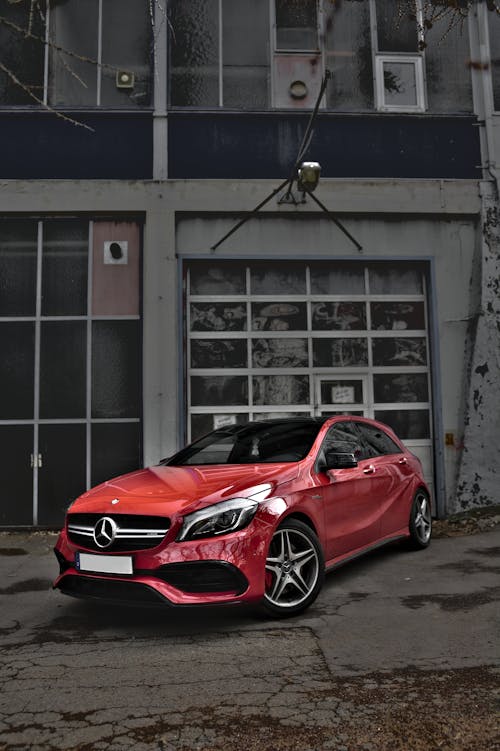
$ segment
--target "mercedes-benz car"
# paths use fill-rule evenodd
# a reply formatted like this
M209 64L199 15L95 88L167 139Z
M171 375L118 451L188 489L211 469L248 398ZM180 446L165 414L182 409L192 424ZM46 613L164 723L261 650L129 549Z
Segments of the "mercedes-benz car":
M68 595L133 603L181 605L259 603L273 616L294 615L312 604L322 587L325 572L383 544L402 540L415 549L427 548L431 537L431 502L420 462L403 444L389 427L368 419L346 415L327 418L289 418L230 425L209 433L158 465L121 476L87 491L69 507L64 527L54 549L61 571L53 586Z

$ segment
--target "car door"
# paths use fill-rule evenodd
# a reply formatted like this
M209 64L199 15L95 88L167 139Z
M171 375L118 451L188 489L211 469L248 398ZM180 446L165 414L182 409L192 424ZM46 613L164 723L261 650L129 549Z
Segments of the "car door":
M380 508L380 534L381 538L389 536L398 532L408 524L411 490L412 470L407 461L404 451L380 426L365 422L358 422L358 427L362 436L368 457L375 470L373 476L375 480L374 489Z
M328 431L319 452L334 451L341 453L353 453L358 462L358 466L351 468L334 469L317 473L318 494L321 494L324 508L326 561L367 546L378 539L380 534L380 506L374 488L380 481L371 460L366 457L366 450L354 420L335 422Z

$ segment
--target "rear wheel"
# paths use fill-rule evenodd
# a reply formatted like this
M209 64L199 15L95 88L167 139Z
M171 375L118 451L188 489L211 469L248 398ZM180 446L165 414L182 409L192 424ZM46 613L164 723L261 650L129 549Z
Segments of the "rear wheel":
M430 542L432 530L432 522L431 509L429 497L425 491L418 490L413 501L410 515L409 526L410 537L409 542L409 546L414 549L419 549L426 548Z
M304 523L294 518L283 522L273 535L265 565L265 595L263 601L264 610L275 616L282 617L294 615L306 609L316 598L322 586L324 578L324 558L318 538L312 529Z

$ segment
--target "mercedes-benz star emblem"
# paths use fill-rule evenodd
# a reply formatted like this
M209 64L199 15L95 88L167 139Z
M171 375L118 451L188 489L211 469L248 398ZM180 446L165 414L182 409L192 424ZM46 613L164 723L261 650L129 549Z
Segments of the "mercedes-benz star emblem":
M114 540L118 529L116 523L110 517L102 517L95 525L93 534L96 545L101 548L105 548L110 546Z

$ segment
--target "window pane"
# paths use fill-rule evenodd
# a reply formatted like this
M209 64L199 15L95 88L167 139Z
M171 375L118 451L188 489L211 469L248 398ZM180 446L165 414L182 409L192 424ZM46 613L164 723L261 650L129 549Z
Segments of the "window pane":
M3 219L0 223L0 316L34 316L36 311L37 238L37 225L35 221L25 220Z
M149 4L140 0L132 2L123 2L123 0L105 0L102 9L103 16L102 23L103 32L102 41L102 59L104 64L111 65L113 69L102 67L102 82L101 101L103 105L140 106L149 106L151 98L151 72L152 30ZM117 89L116 84L116 70L132 73L136 79L132 89Z
M369 452L369 456L386 455L398 453L401 453L401 449L397 445L385 432L366 423L357 423L358 428L367 445Z
M97 105L97 82L98 68L96 63L98 52L98 0L88 0L84 3L79 0L65 0L64 4L51 3L51 36L60 49L52 48L49 85L49 97L51 105Z
M39 491L38 508L39 523L43 525L63 525L64 517L68 505L86 490L86 426L82 424L70 425L41 425L39 429L40 451L42 455L43 470L38 473Z
M305 294L306 288L305 266L302 264L296 264L288 263L280 267L273 264L253 264L251 271L251 293L257 295L276 295Z
M423 302L396 302L388 301L371 303L371 328L374 330L425 330L425 314Z
M425 54L427 94L429 109L435 112L472 112L473 108L472 97L472 84L471 69L467 62L470 56L469 37L467 19L462 16L462 21L449 30L446 18L433 24L433 28L426 30L426 43ZM430 6L438 11L443 11L445 7L434 5ZM488 13L489 17L494 16L499 17L494 13ZM497 33L500 37L500 23ZM447 14L452 12L448 6Z
M420 270L416 268L383 264L379 264L370 268L369 278L370 282L370 290L371 294L422 294L422 275Z
M396 410L379 410L375 411L375 419L390 426L399 438L403 440L412 439L424 439L430 437L430 429L429 414L428 410L409 410L400 409Z
M309 377L305 375L301 376L287 375L274 375L270 376L253 376L253 403L256 405L272 405L305 404L309 404Z
M317 15L317 5L316 0L275 0L277 49L292 50L316 50L318 46Z
M57 221L44 222L44 234L42 272L42 315L85 315L87 310L88 229L88 221Z
M86 323L82 321L41 322L40 398L40 418L85 418L86 411Z
M363 338L344 338L328 339L313 339L313 365L316 367L349 367L364 366L368 365L368 353L367 340Z
M191 368L246 368L248 365L247 344L246 340L230 339L226 340L220 339L191 339Z
M142 466L141 423L128 423L110 424L93 424L91 430L91 443L92 447L91 466L91 484L95 485L118 475L133 471Z
M269 9L267 0L254 0L251 4L244 0L223 0L223 90L224 106L243 109L265 109L268 105L269 33Z
M0 419L31 419L34 415L34 362L35 340L35 324L31 322L1 322L0 327L0 350L2 354L0 361Z
M0 45L2 65L10 71L11 76L4 70L0 70L0 105L32 105L37 102L23 87L16 83L15 78L21 81L39 100L43 100L44 50L44 44L39 40L45 38L45 26L43 17L45 10L45 3L35 3L32 12L32 4L26 1L22 2L2 2L1 7L1 17L15 25L18 29L11 28L5 24L0 24ZM27 34L31 24L31 35Z
M373 366L423 366L427 365L427 361L426 342L425 338L378 338L372 340Z
M360 436L353 422L341 422L333 425L328 432L323 443L322 448L325 450L341 453L353 453L356 459L362 458L363 450Z
M322 302L316 303L312 302L312 328L315 330L366 330L366 307L365 303L355 302Z
M169 13L170 43L170 101L173 106L208 107L217 107L219 102L218 63L219 50L218 25L218 0L172 0L168 3Z
M428 402L428 378L426 373L398 374L374 374L373 378L374 398L375 402Z
M327 58L327 66L332 74L326 92L328 109L349 110L373 109L373 83L369 4L368 0L361 0L357 2L325 3L325 42Z
M190 291L191 295L224 295L245 294L246 290L246 278L244 265L230 262L222 265L209 262L200 262L190 266Z
M257 339L252 341L252 358L253 366L257 368L265 368L269 367L280 368L307 367L308 363L308 351L306 339Z
M411 106L416 106L418 103L416 85L416 68L414 63L406 62L383 61L384 105Z
M256 331L265 330L277 331L296 330L300 331L307 330L307 308L306 303L289 303L282 301L275 303L252 303L252 330Z
M378 51L389 52L417 52L417 26L416 19L411 17L409 6L396 0L376 0L378 40Z
M237 405L246 405L248 401L248 378L245 376L193 376L191 379L191 404L194 406L216 406Z
M496 111L500 111L500 14L493 12L488 12L489 36L491 60L491 68L493 88L494 108Z
M331 264L325 265L319 264L315 264L310 266L311 290L311 294L330 294L334 295L359 294L365 294L365 282L364 269L361 264Z
M347 379L331 379L321 382L321 404L363 404L363 382L358 379L349 380Z
M190 306L190 331L245 331L247 324L246 303L228 302L226 303L192 303Z
M141 416L141 345L140 338L141 332L140 321L94 321L92 327L92 418L116 418L137 417Z

